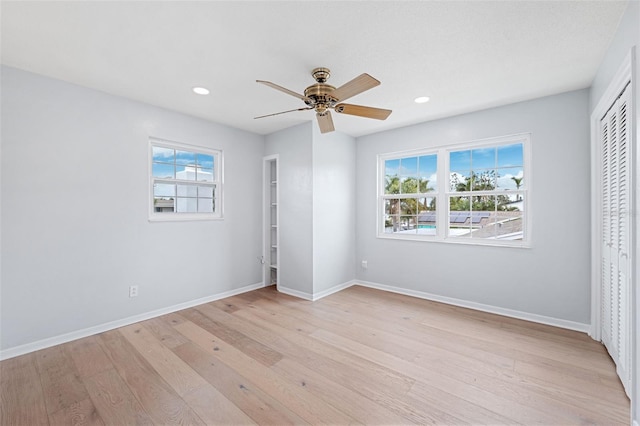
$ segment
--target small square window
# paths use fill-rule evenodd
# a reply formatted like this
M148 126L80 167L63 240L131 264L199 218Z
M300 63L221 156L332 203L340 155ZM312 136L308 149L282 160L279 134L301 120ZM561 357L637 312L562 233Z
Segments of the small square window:
M150 139L150 170L151 192L150 220L156 221L177 220L222 219L222 190L222 151L199 147L193 147L182 144L155 139Z

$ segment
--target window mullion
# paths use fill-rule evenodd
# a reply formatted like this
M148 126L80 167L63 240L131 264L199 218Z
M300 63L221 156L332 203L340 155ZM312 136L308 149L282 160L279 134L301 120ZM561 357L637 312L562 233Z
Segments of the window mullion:
M153 177L154 181L158 183L177 184L189 185L210 186L214 186L218 183L215 181L199 181L179 179L175 179L161 178Z
M444 240L448 235L448 214L449 206L447 185L450 188L450 183L449 160L446 149L440 149L438 153L438 164L437 168L438 184L438 193L436 209L436 216L437 220L436 225L436 234L438 238Z

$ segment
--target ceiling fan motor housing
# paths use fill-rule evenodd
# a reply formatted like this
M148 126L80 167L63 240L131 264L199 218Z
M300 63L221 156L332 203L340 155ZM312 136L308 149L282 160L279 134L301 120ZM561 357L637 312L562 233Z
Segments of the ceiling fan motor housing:
M327 68L320 67L322 68L316 68L312 71L312 75L317 82L317 83L310 86L305 89L304 96L309 99L304 101L306 104L314 108L317 113L324 115L329 109L334 107L338 100L330 95L335 89L335 87L326 83L326 81L330 75L330 70Z
M330 108L334 106L338 101L337 99L331 96L331 92L335 91L335 87L325 83L317 83L306 88L304 92L305 97L310 100L304 102L311 107L319 107Z

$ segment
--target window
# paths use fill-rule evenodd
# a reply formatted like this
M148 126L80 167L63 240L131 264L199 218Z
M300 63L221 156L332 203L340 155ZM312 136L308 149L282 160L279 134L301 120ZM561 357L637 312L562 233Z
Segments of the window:
M435 217L436 213L437 153L421 155L393 158L384 161L384 192L382 197L384 209L384 223L383 232L387 234L396 234L400 233L404 235L418 234L435 235L436 222Z
M190 146L156 139L150 139L150 220L174 220L217 219L222 218L222 151Z
M517 135L510 137L499 138L425 150L379 155L379 213L378 236L384 238L461 242L478 244L528 246L530 221L526 214L530 210L529 181L529 135Z

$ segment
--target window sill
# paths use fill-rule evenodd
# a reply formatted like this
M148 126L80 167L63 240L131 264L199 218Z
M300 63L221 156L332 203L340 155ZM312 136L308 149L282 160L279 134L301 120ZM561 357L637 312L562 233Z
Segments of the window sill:
M174 214L166 213L162 215L153 215L148 218L149 222L174 222L197 221L220 221L224 219L222 216L214 215L192 214Z
M377 238L381 239L418 242L434 243L457 244L461 245L482 246L496 247L519 248L529 249L533 247L530 242L520 241L507 241L483 239L484 240L465 238L441 238L436 236L430 237L423 237L408 235L378 234Z

